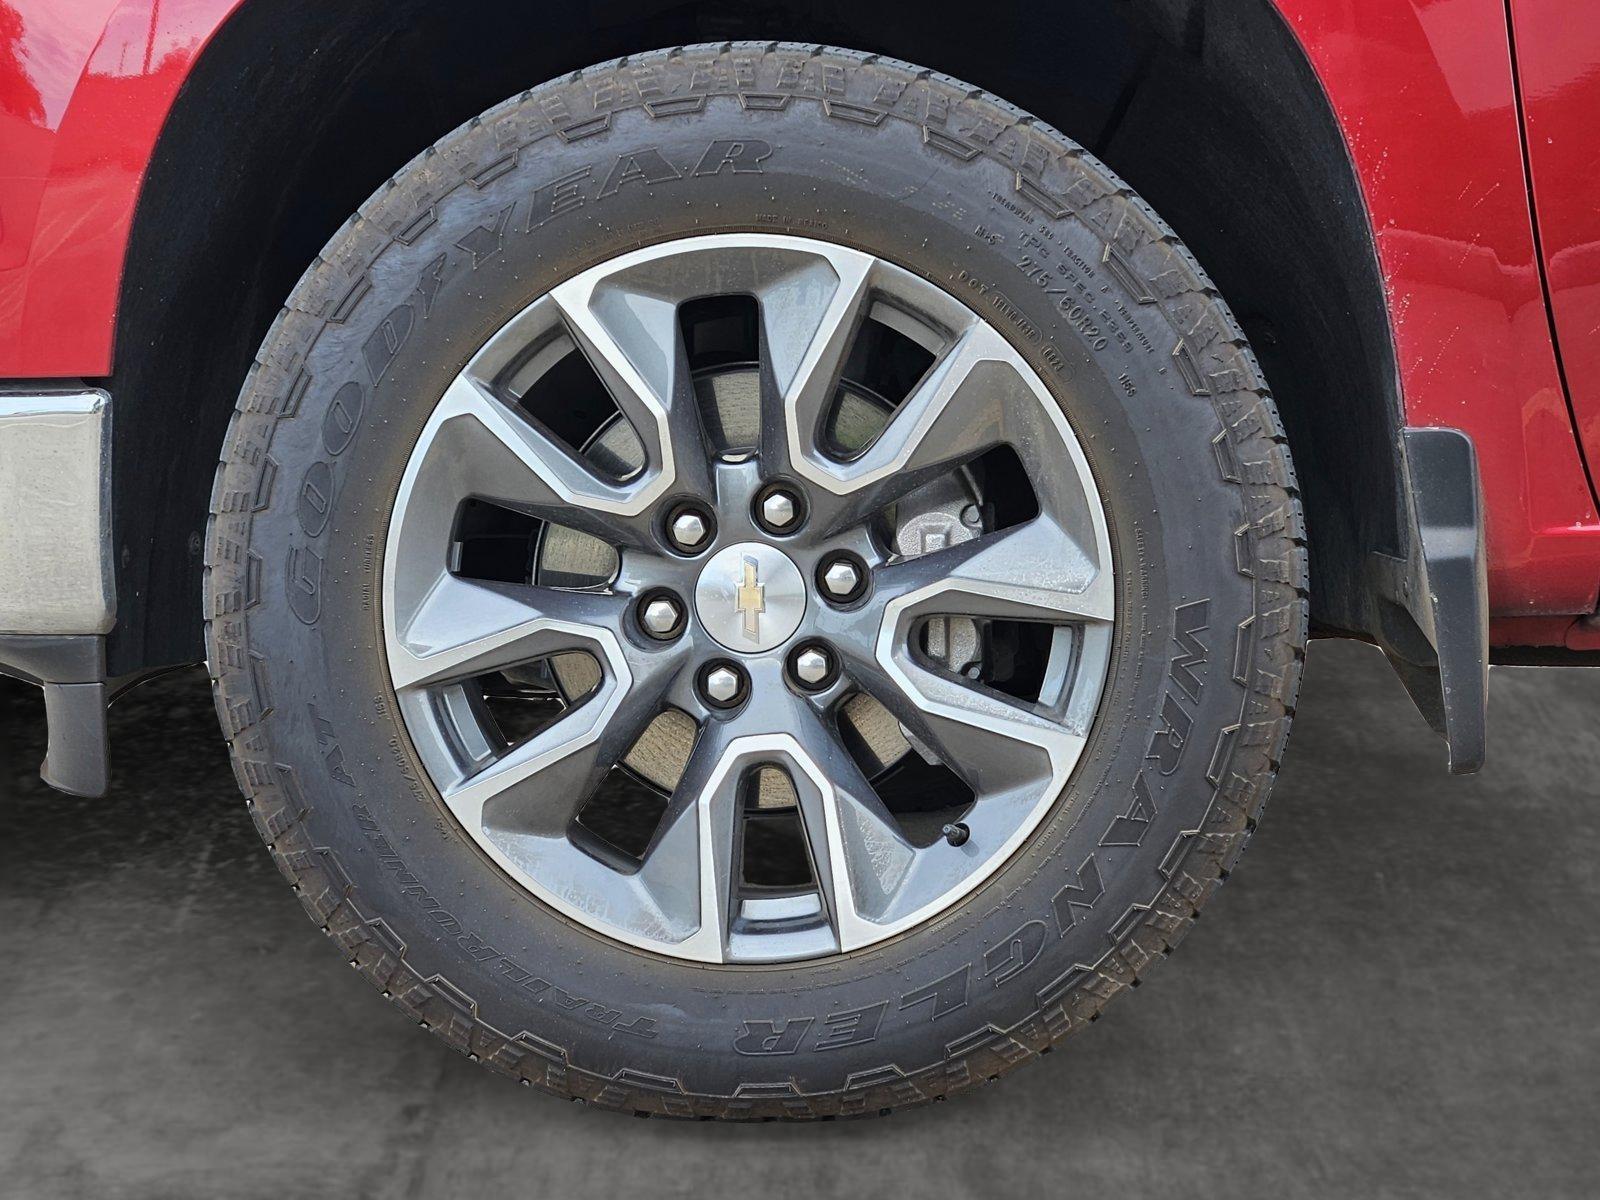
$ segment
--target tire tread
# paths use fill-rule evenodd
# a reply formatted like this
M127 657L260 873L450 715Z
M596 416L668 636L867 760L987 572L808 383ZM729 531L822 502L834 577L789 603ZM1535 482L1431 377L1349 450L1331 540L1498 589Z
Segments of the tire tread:
M218 465L207 529L205 643L215 702L251 819L302 905L354 968L413 1019L470 1059L566 1098L644 1116L743 1119L824 1118L880 1114L979 1087L1032 1060L1099 1016L1113 996L1138 984L1190 934L1205 903L1225 881L1258 824L1290 731L1306 643L1308 580L1304 515L1282 423L1244 334L1193 256L1150 207L1097 158L1036 118L978 88L895 59L815 45L741 42L679 47L600 63L503 101L426 149L383 185L346 221L298 282L246 377ZM382 920L360 912L335 852L312 845L303 820L308 811L289 771L274 764L250 665L245 597L251 510L235 498L254 494L269 461L271 434L300 366L323 325L386 249L437 202L509 150L514 154L565 129L545 115L545 101L561 100L575 115L592 108L593 82L659 64L753 55L762 61L796 56L873 74L882 82L938 86L1004 133L1014 131L1069 159L1104 194L1093 203L1150 234L1133 258L1160 266L1144 273L1157 307L1180 340L1209 324L1222 333L1207 349L1210 393L1239 471L1255 599L1239 721L1223 756L1215 793L1201 827L1181 836L1168 853L1166 882L1094 967L1017 1026L964 1051L964 1072L942 1064L916 1076L886 1077L860 1089L783 1096L702 1095L593 1074L571 1064L563 1050L523 1034L512 1039L479 1018L469 997L441 975L424 979L407 963L405 947ZM886 118L910 119L890 106ZM1083 219L1077 209L1059 220ZM822 101L796 91L795 100Z

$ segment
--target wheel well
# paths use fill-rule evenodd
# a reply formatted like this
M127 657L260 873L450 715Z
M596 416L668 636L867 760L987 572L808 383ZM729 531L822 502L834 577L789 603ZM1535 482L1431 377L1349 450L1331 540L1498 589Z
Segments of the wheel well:
M1323 626L1370 631L1373 605L1364 564L1369 552L1403 553L1399 396L1394 354L1370 228L1351 162L1317 78L1269 0L1073 0L1044 20L1019 0L987 4L977 30L970 5L933 3L909 23L891 8L844 1L624 0L551 6L532 21L523 5L460 7L408 0L377 6L335 5L319 0L249 0L215 36L177 100L146 176L132 233L118 318L114 486L120 620L108 643L108 671L117 676L201 658L200 569L212 474L234 401L258 346L301 271L353 210L421 148L508 95L600 60L681 43L749 39L821 42L899 57L981 86L1048 121L1107 161L1176 229L1220 288L1251 338L1282 410L1308 511L1315 617Z

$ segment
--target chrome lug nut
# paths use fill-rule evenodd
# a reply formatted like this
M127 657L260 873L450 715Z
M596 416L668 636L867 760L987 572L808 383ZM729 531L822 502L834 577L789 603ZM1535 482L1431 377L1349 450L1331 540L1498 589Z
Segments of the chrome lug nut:
M709 531L705 518L700 514L692 510L685 510L673 518L669 527L669 533L673 542L679 549L687 551L695 549L705 542Z
M706 672L702 678L701 685L705 698L711 703L718 706L727 706L736 701L742 690L742 681L736 669L727 665L717 665Z
M810 646L802 649L795 656L793 662L794 675L801 684L813 688L820 687L828 680L832 672L832 661L826 650L818 646Z
M836 559L824 568L821 575L821 583L824 591L835 601L845 601L851 599L859 592L862 582L862 573L856 564L847 559Z
M798 515L798 511L794 497L783 490L774 490L767 494L760 502L760 514L764 524L772 530L784 530L793 525Z
M650 600L642 607L640 614L640 621L646 632L655 638L664 640L672 637L678 632L683 614L680 605L671 598L661 596Z

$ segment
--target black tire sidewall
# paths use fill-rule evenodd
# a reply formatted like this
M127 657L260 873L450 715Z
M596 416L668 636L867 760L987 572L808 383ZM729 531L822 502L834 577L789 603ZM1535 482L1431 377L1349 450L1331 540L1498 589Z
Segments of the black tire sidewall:
M639 109L616 114L604 133L567 144L547 138L485 184L456 186L387 243L329 311L307 352L294 418L279 421L270 446L281 500L254 516L250 550L264 565L261 602L249 615L250 647L271 665L273 758L299 781L311 841L336 855L358 908L384 923L420 976L448 980L489 1026L557 1049L588 1072L659 1077L706 1095L789 1081L807 1092L833 1091L888 1065L909 1073L945 1059L950 1047L1022 1024L1099 959L1165 884L1170 847L1199 824L1217 788L1206 776L1213 745L1240 717L1244 691L1227 670L1236 627L1253 613L1253 583L1237 566L1234 532L1248 521L1238 490L1218 471L1211 444L1222 428L1215 408L1186 389L1170 355L1178 336L1164 316L1100 269L1106 243L1084 223L1044 221L1013 200L1013 172L987 156L963 162L929 148L916 124L829 121L816 104L753 112L729 97L712 97L701 111L661 121ZM939 919L872 949L811 965L744 969L697 966L630 949L583 928L519 889L456 827L412 749L385 675L381 621L382 561L389 514L406 461L432 406L472 353L510 317L557 282L630 249L680 236L753 230L823 238L868 251L938 283L992 320L1053 388L1089 459L1109 521L1119 582L1116 645L1098 720L1066 794L1031 842L976 894ZM1075 320L1026 268L1068 262L1090 289ZM757 170L695 173L720 140L769 147ZM1140 815L1137 843L1107 841L1113 824ZM1074 884L1080 899L1064 932L1055 901ZM326 516L306 501L307 489L333 494ZM1191 656L1174 632L1191 631L1203 650Z

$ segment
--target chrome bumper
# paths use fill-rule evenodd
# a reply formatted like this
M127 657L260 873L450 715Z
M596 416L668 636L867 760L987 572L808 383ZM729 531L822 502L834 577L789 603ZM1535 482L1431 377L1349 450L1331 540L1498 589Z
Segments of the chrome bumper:
M111 561L109 395L98 389L12 391L0 386L0 634L105 634L115 620L115 596Z
M44 688L50 744L40 775L55 788L77 795L102 796L108 784L104 636L116 622L111 540L109 396L102 390L36 384L0 386L0 672L23 678Z

